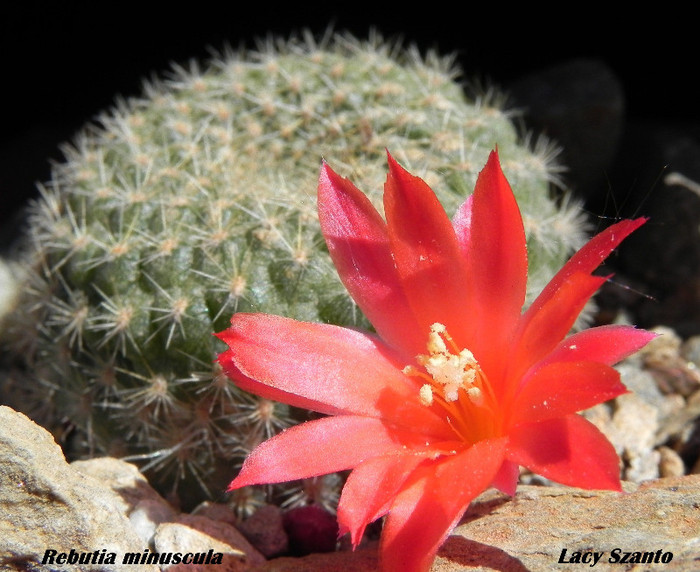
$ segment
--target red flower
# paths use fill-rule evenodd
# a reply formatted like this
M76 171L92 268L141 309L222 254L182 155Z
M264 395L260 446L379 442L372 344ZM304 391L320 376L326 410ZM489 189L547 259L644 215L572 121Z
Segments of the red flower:
M390 155L384 198L386 223L363 193L324 164L320 174L318 204L321 227L332 258L347 289L376 330L377 335L331 325L306 323L264 314L235 314L229 329L217 335L231 347L218 357L227 374L242 388L255 394L328 415L289 429L256 447L229 488L286 481L351 469L338 506L338 523L357 546L367 524L387 514L381 540L382 570L427 571L437 551L473 499L491 485L513 495L520 465L557 482L584 488L620 490L618 456L606 438L577 412L626 392L612 365L646 344L654 334L625 326L594 327L564 339L584 305L606 279L591 274L621 241L643 223L643 219L621 221L594 237L565 264L528 309L522 313L527 279L526 239L518 206L494 151L479 176L474 193L460 208L451 222L427 183L405 171Z

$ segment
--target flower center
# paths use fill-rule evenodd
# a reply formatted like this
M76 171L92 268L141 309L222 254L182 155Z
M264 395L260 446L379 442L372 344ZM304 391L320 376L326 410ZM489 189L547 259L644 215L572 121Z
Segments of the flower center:
M416 360L425 372L413 366L406 366L403 371L408 375L420 377L428 381L419 389L419 398L422 404L428 407L436 405L447 413L447 421L460 438L472 444L494 432L494 417L491 405L494 401L490 386L484 373L471 351L465 348L460 350L442 323L434 323L430 329L427 345L428 354L417 355Z

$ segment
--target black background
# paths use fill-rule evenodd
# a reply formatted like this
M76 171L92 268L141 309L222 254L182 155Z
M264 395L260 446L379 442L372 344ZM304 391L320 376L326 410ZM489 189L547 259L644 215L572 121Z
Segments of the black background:
M474 7L462 2L449 9L437 3L383 4L306 5L263 3L254 4L194 2L180 5L153 3L43 3L28 1L5 9L0 25L2 116L0 143L0 214L4 222L34 192L34 183L48 178L48 160L61 157L57 145L71 137L80 126L113 103L116 96L139 95L143 78L166 71L172 62L185 62L191 58L207 59L209 47L220 49L225 45L254 47L256 39L272 33L284 36L306 29L320 34L329 27L363 37L373 27L389 38L399 37L424 49L433 48L444 54L455 52L465 76L482 78L501 86L529 73L577 57L597 58L609 65L625 87L627 116L634 120L664 121L693 127L698 125L698 51L696 20L668 4L654 12L613 11L612 2L603 7L563 5L546 9L527 6L507 8L499 3Z

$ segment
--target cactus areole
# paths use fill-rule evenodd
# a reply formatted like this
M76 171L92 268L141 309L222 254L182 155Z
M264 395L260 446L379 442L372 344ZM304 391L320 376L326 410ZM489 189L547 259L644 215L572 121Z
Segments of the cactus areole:
M379 556L383 572L427 572L442 543L476 496L491 485L514 495L520 464L554 481L583 488L621 490L617 452L601 432L577 412L627 392L613 364L645 345L655 334L625 326L596 327L565 338L581 309L606 278L591 275L608 254L645 220L623 220L594 237L566 263L524 313L528 251L519 208L494 151L477 180L474 194L460 206L452 222L427 183L404 170L391 156L384 192L385 222L363 193L324 164L317 193L319 216L325 240L343 283L375 328L377 334L269 315L240 313L233 316L230 328L217 335L231 348L218 357L223 369L241 387L259 395L323 413L326 417L298 425L261 444L251 453L230 488L289 480L352 469L337 505L339 525L357 547L367 524L386 514Z

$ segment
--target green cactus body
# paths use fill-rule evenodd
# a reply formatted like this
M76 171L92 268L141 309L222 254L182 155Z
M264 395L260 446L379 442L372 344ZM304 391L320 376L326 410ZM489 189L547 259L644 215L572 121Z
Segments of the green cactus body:
M67 448L73 456L108 453L140 460L163 491L177 492L186 505L213 494L218 499L241 461L256 443L308 415L246 394L234 387L212 364L220 345L211 333L224 329L234 311L262 311L305 320L369 327L340 282L328 256L316 217L315 194L321 158L367 193L379 208L386 171L386 149L434 188L450 215L470 192L490 150L496 145L524 215L530 251L530 300L583 237L581 213L574 204L556 204L549 190L557 175L550 146L524 141L496 98L467 99L449 61L383 44L338 36L320 45L310 40L270 44L255 53L217 55L206 70L175 68L171 78L146 86L143 98L124 101L86 128L65 154L31 213L24 265L33 272L23 299L7 325L14 351L23 357L33 380L18 387L6 382L6 394L22 392L23 407L50 427L67 418L79 429ZM245 511L254 501L247 497L239 502Z

